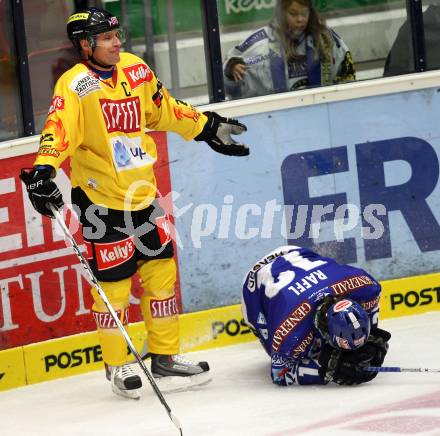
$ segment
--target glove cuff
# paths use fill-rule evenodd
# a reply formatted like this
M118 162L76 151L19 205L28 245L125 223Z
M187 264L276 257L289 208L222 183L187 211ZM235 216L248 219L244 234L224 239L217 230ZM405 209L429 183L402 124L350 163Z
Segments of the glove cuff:
M203 113L206 115L208 119L202 130L199 135L194 138L195 141L208 141L216 137L217 130L222 117L213 112L207 111Z

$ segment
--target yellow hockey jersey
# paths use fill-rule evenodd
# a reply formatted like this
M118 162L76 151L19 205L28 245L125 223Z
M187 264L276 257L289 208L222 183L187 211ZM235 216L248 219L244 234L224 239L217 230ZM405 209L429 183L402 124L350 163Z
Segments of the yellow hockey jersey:
M178 133L186 140L192 139L200 133L207 120L206 116L191 106L170 96L152 71L144 61L133 54L121 53L119 62L114 69L113 77L105 80L101 79L84 63L79 63L62 75L55 85L54 94L46 122L41 134L39 150L34 165L50 165L57 169L66 158L71 157L71 187L79 187L84 190L92 202L114 209L129 210L147 207L156 196L156 182L153 169L157 156L156 144L145 128L158 131L170 131Z

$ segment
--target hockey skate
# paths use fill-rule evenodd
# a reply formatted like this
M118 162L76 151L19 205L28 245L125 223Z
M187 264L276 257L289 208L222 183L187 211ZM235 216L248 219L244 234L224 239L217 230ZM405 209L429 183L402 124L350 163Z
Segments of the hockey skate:
M141 378L136 374L134 372L129 364L127 364L120 366L112 366L105 364L106 373L106 377L111 383L112 387L112 391L116 394L127 398L134 399L140 399L140 394L138 389L141 388L142 384Z
M158 385L162 392L174 392L190 390L205 384L209 383L212 379L209 366L207 362L196 362L188 360L179 355L163 355L150 353L151 359L151 370L152 374L156 379Z

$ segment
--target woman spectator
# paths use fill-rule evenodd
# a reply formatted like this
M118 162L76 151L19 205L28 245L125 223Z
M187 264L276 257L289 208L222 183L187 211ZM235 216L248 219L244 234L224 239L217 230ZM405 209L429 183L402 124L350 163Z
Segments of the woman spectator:
M232 98L250 97L311 87L335 84L355 80L355 72L350 51L342 39L331 29L322 24L311 0L278 0L274 17L270 23L254 32L240 44L231 49L223 66L225 78L226 93Z

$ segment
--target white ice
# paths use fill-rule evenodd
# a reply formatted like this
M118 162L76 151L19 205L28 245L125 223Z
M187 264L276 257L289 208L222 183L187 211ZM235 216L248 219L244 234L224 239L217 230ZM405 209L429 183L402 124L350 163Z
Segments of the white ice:
M185 436L282 436L303 434L312 435L397 435L401 434L440 435L440 373L380 373L372 382L356 387L341 387L337 385L283 388L271 384L268 358L257 341L229 347L188 354L190 358L208 360L211 366L214 379L210 384L196 391L167 394L165 397L173 413L179 420ZM145 378L141 401L128 400L115 396L101 371L29 386L0 393L0 435L5 436L36 435L40 436L81 435L106 436L178 436L178 432ZM387 366L440 368L439 332L440 328L440 312L383 321L380 325L393 333L386 361Z

